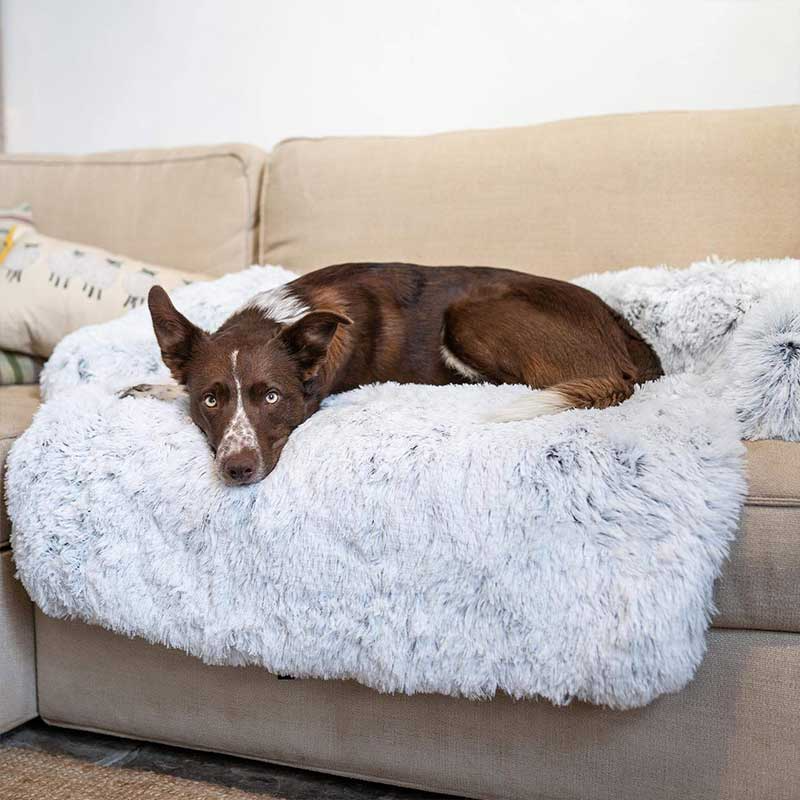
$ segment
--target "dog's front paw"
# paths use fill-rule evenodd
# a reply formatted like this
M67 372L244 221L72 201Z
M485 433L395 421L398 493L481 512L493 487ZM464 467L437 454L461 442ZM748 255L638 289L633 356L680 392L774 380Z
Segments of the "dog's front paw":
M153 387L149 384L139 384L117 392L117 396L120 398L124 398L131 397L136 398L147 394L147 391Z
M121 391L117 393L119 398L126 398L130 397L136 399L148 397L164 401L173 401L185 396L185 389L181 386L170 384L139 384Z

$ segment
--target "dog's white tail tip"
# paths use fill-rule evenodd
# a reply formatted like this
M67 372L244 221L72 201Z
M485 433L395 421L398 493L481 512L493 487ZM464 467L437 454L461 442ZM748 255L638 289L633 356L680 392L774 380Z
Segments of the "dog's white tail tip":
M502 423L527 420L542 416L554 414L572 408L572 404L560 391L551 389L533 392L527 396L522 397L510 404L486 415L485 421Z

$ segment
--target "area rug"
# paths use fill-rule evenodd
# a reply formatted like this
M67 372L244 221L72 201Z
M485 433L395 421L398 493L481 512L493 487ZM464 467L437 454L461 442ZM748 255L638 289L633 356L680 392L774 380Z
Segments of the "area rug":
M46 753L27 748L0 748L0 796L6 800L254 800L270 800L270 795L252 793L229 787L142 770L96 765L67 755Z
M331 398L293 434L274 473L255 487L227 488L218 481L207 444L182 403L117 398L116 389L167 379L145 310L75 333L60 344L46 368L43 383L47 401L9 456L8 496L19 575L45 614L80 619L192 653L210 664L258 664L277 674L353 679L382 691L489 697L499 692L566 703L576 698L616 708L638 707L689 682L703 656L713 605L713 586L736 528L746 489L741 436L798 437L798 353L800 310L787 287L800 287L799 262L732 264L708 262L686 270L635 270L580 279L626 316L656 348L669 374L613 409L568 412L525 422L489 424L491 412L531 391L523 387L375 385ZM279 268L259 267L174 292L175 304L194 321L211 330L250 296L293 277Z

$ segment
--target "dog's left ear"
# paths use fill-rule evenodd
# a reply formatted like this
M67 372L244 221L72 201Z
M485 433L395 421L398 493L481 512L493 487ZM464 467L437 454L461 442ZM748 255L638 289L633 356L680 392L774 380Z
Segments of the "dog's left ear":
M310 378L318 371L326 356L331 342L339 325L351 325L352 320L341 314L328 310L319 310L310 312L294 323L283 329L279 335L291 356L295 359L299 366L304 380Z
M207 334L192 323L175 308L165 290L160 286L152 286L148 296L148 304L156 337L161 351L162 359L178 383L184 385L186 380L186 367L195 347Z

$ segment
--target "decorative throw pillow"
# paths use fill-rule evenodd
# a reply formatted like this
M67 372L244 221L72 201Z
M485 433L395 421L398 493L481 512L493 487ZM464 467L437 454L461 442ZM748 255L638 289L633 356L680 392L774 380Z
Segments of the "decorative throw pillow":
M37 384L43 364L43 360L29 355L4 351L0 350L0 386L8 385Z
M157 283L168 290L205 278L196 274L153 266L112 254L94 247L68 242L43 235L36 230L30 205L26 204L10 210L0 210L0 349L47 357L61 338L81 326L108 321L144 303L150 288Z

